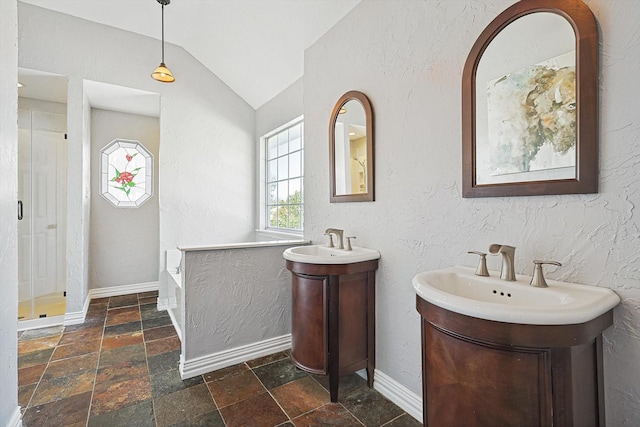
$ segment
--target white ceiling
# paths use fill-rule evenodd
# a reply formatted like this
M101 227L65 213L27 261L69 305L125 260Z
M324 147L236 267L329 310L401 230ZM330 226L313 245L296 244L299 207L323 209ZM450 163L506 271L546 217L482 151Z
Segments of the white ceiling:
M165 41L181 46L208 68L244 99L254 108L260 107L302 76L305 51L362 0L173 0L165 9ZM161 38L161 7L157 0L20 0L34 5L159 39ZM166 64L170 67L171 59L165 55Z

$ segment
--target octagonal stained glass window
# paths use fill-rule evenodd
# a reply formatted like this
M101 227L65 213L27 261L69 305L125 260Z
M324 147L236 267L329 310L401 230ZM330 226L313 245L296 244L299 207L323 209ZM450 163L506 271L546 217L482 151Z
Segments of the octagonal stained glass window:
M101 166L100 189L102 196L117 207L139 207L153 195L153 156L139 141L116 139L101 150Z

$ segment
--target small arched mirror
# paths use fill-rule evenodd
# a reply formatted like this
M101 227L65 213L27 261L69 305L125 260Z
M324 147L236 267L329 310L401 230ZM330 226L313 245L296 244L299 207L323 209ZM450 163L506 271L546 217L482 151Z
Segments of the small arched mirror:
M582 0L522 0L503 12L483 31L470 52L463 72L463 197L511 196L586 193L597 192L598 147L598 34L594 16Z
M343 202L374 201L374 196L373 114L371 105L368 99L363 93L355 91L349 91L340 98L332 112L329 129L330 153L330 168L331 202Z

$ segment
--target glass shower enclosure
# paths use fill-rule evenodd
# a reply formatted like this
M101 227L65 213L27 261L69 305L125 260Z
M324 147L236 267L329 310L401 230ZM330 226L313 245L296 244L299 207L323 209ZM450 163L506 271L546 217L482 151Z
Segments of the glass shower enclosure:
M52 321L51 317L64 316L66 309L66 162L67 151L65 138L66 124L66 115L39 111L19 110L18 167L18 236L19 302L18 321L23 322L47 318L46 324ZM63 317L54 322L62 324ZM32 326L38 326L38 322L34 321Z

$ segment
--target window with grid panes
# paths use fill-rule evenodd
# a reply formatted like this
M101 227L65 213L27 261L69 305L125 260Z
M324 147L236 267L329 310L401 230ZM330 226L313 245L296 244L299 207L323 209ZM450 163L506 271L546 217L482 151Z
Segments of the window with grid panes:
M266 219L265 223L267 229L298 232L303 230L303 122L300 121L265 138L266 162Z

